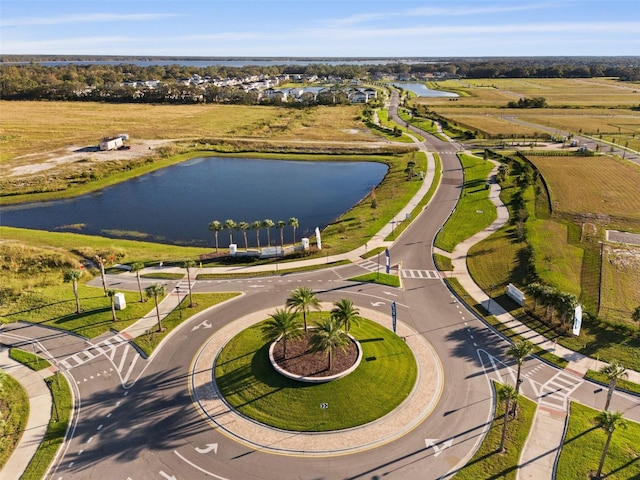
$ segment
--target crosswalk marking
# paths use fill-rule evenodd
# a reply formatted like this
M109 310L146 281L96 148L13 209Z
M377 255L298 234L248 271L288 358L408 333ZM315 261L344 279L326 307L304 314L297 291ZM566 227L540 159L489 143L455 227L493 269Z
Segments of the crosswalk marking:
M427 279L439 279L441 274L436 270L422 270L402 269L400 271L402 278Z
M550 379L541 386L538 392L538 404L545 405L557 409L566 410L568 399L573 391L580 387L585 381L560 370Z

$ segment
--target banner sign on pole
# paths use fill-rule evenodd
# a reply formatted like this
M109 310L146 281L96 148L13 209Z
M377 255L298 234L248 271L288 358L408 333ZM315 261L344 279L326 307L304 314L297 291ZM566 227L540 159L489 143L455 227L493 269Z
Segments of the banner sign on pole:
M582 309L581 305L577 305L574 311L573 326L573 334L577 336L580 334L581 325L582 319Z
M390 272L390 255L388 247L385 251L386 270L386 273L389 274Z
M322 249L321 236L320 231L318 227L315 228L316 242L318 250L320 250Z
M397 320L396 311L396 303L395 301L391 303L392 320L392 324L393 332L396 333L396 318Z

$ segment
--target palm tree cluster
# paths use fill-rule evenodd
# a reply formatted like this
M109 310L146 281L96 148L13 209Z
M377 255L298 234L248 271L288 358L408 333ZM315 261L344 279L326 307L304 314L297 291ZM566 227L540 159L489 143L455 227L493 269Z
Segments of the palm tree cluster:
M283 353L285 360L287 342L299 339L305 336L308 330L308 315L311 309L320 310L321 304L315 292L307 287L300 287L292 291L283 309L277 309L266 322L262 328L263 339L267 342L274 342L279 340L283 341ZM331 370L333 356L337 350L345 349L351 343L348 333L351 326L359 321L359 311L350 299L343 298L333 303L329 318L323 319L316 323L309 338L309 353L324 353L328 358L328 370ZM298 316L301 312L303 323Z
M549 323L553 324L557 314L560 317L562 326L566 328L566 320L579 304L579 300L574 294L562 292L555 287L537 282L532 282L526 288L526 292L534 299L533 311L535 312L539 303L545 307L545 315Z
M209 223L209 230L213 232L216 251L217 253L219 249L219 232L223 230L227 230L229 237L229 245L233 244L233 230L238 231L242 233L246 251L248 248L247 230L254 230L256 233L256 244L258 249L261 249L260 240L260 231L264 229L267 234L267 244L271 247L271 228L275 226L280 232L280 246L282 247L284 243L284 229L288 224L292 229L292 236L294 246L296 239L296 230L299 226L299 222L296 217L292 217L286 222L280 219L277 223L270 219L257 220L250 223L243 221L238 223L232 219L228 219L223 222L215 220Z

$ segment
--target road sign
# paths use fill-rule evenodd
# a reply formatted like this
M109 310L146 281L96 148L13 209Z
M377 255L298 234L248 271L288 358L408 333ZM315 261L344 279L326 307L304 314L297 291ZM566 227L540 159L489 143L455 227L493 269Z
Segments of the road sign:
M321 409L327 409L328 407L328 403L321 403L320 406Z

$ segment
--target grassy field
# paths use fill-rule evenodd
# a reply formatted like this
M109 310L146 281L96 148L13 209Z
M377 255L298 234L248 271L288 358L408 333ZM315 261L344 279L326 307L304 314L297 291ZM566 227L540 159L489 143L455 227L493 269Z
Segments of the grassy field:
M263 342L260 323L241 332L226 345L216 361L215 376L218 387L227 401L242 413L263 423L287 430L306 431L327 431L361 425L377 419L400 404L410 392L416 380L417 370L415 358L403 340L388 329L363 318L359 325L353 325L349 333L362 342L363 358L373 360L363 361L354 372L338 380L320 384L309 384L288 379L276 373L268 359L268 345ZM326 415L309 414L309 405L319 405L324 402L330 403ZM321 318L323 312L312 312L311 321ZM364 341L368 339L374 339L382 341ZM396 375L401 370L404 375Z
M29 413L29 403L27 393L17 381L0 370L0 471L7 462L13 452L23 433L27 422Z
M603 430L597 427L594 420L599 412L591 408L574 402L571 403L569 420L557 467L557 480L565 480L586 479L597 472L607 435ZM604 464L603 473L608 480L627 480L640 478L640 448L638 440L640 436L640 424L628 421L628 429L618 428L613 434L609 450Z
M464 187L456 209L435 239L435 246L451 253L457 244L489 226L497 216L495 207L488 197L489 190L485 186L489 173L494 165L478 157L462 154L460 158L464 169Z
M478 450L467 464L455 474L454 479L462 480L497 479L514 480L517 476L517 468L520 456L531 427L536 407L535 403L519 395L518 402L518 416L514 419L510 419L507 428L504 454L499 451L504 419L504 402L497 402L494 418L490 429ZM503 386L498 384L494 384L497 394Z
M356 282L361 282L372 283L394 287L400 287L400 280L398 276L384 273L372 272L367 274L355 277L348 279L349 281Z
M164 139L239 138L328 141L368 141L378 139L363 126L359 118L360 107L319 107L307 109L296 109L264 106L206 105L164 105L116 104L81 102L12 102L0 101L3 114L0 118L0 163L5 168L10 160L12 166L26 164L34 159L59 150L66 150L71 146L82 147L96 145L103 137L125 132L130 135L132 146L140 139Z
M601 298L599 316L607 320L626 322L630 322L630 314L640 303L640 246L617 244L606 244L603 249L601 284Z

